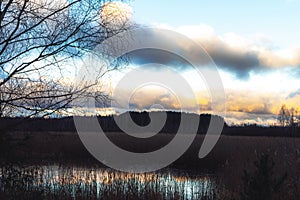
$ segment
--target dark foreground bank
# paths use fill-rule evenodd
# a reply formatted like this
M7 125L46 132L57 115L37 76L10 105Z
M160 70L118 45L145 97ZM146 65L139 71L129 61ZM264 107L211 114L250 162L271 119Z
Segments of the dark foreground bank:
M240 193L245 190L244 183L248 172L248 178L255 180L255 176L252 174L259 173L265 174L267 173L258 171L265 166L271 174L267 174L270 178L271 182L281 178L286 174L286 177L280 187L280 192L274 192L278 197L286 199L299 199L300 189L299 179L300 175L300 138L268 137L222 136L215 147L209 155L202 159L198 159L198 153L203 140L204 136L198 135L189 149L177 160L165 170L182 170L188 173L197 174L213 174L220 190L219 194L224 196L220 199L232 198L240 198ZM10 141L1 146L1 159L2 166L7 164L11 165L27 166L71 165L71 166L101 168L106 167L90 155L83 145L76 132L13 132L9 134ZM145 152L161 148L173 139L173 134L159 134L151 140L141 141L133 141L125 135L121 133L109 133L108 136L114 143L122 148L135 152ZM269 161L263 161L262 165L257 166L261 159L265 155L269 156ZM261 187L252 183L247 187ZM270 186L272 190L276 190Z

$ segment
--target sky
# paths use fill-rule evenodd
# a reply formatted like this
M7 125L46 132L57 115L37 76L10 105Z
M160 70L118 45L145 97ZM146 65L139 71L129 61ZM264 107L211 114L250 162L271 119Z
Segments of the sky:
M99 20L104 22L108 28L112 29L133 24L167 30L177 34L174 40L174 35L152 30L145 33L146 40L153 36L156 41L168 48L173 48L174 52L198 61L197 65L203 67L204 74L200 75L184 60L174 54L163 51L146 50L129 53L130 61L124 69L110 72L104 78L100 88L113 96L114 106L107 108L97 108L101 114L119 112L129 110L157 110L162 109L200 113L211 113L215 114L213 108L221 108L220 104L225 103L226 115L223 115L227 123L254 123L268 125L276 123L279 109L284 103L289 108L294 108L300 113L300 12L300 0L291 0L239 1L235 0L219 1L187 0L183 1L171 0L127 0L122 2L116 1L111 1L103 6L99 14ZM214 95L208 86L204 75L213 73L212 64L216 66L224 89L225 102L212 101ZM53 76L63 84L70 84L71 80L80 73L80 65L89 59L89 55L85 58L75 59L74 63L68 63L64 75L64 80L55 70L47 71L47 75ZM170 83L175 82L182 77L191 88L193 94L188 94L189 88L184 86L171 88L164 84L158 84L153 81L133 88L133 84L149 79L149 77L161 78ZM137 68L143 70L133 76L129 76L132 71L138 72ZM61 5L61 0L57 0L50 6ZM96 65L106 65L95 60ZM209 59L205 58L203 51L208 55ZM128 84L123 84L124 76ZM170 40L174 42L175 46L170 44ZM196 45L192 45L189 41L193 41ZM0 73L0 79L4 75Z
M255 123L269 125L276 123L276 116L282 104L286 104L289 108L294 107L300 111L300 25L300 0L235 1L231 0L224 2L214 0L210 1L192 0L181 1L136 0L128 2L132 15L132 19L135 23L175 31L188 37L203 47L208 53L217 66L225 89L226 101L226 123ZM147 86L137 89L130 100L131 109L150 109L152 104L158 104L169 110L179 110L178 97L182 94L174 94L166 88L155 86L151 87ZM194 72L182 64L179 73L189 81L195 91L196 101L201 108L201 112L210 112L210 95ZM158 56L153 60L158 63L162 62L173 67L172 56ZM117 84L127 72L115 73L113 82ZM147 67L147 74L155 76L156 72L164 73L153 67ZM190 49L182 42L180 47L192 55L196 49ZM148 59L146 54L132 55L140 61ZM193 105L189 105L187 111L198 112ZM143 64L143 62L134 62L132 66ZM190 101L186 97L186 106ZM127 88L123 88L124 94ZM128 7L123 8L128 11Z
M148 25L152 27L164 28L181 33L198 43L207 51L217 65L225 89L226 99L226 119L228 123L255 123L268 125L276 123L276 116L282 103L300 110L300 40L300 11L300 1L296 0L252 1L237 1L231 0L224 2L214 0L210 1L198 1L194 0L180 1L137 0L128 2L133 14L133 21L139 24ZM152 104L159 104L168 109L177 110L176 98L162 88L156 90L145 87L143 91L136 92L132 99L133 109L150 108ZM199 88L197 97L197 101L202 108L201 112L209 112L209 94ZM184 77L188 77L190 84L195 85L199 83L198 77L193 77L193 71L183 70L179 73ZM157 69L152 69L148 73L156 73ZM162 61L158 57L157 62ZM138 98L139 94L144 98Z
M193 26L202 24L206 24L214 28L218 34L233 33L244 36L263 35L281 47L288 47L292 46L299 47L300 43L300 26L298 26L300 17L299 11L300 1L298 0L272 0L260 1L256 0L252 1L229 0L225 2L221 2L216 0L206 1L201 0L173 1L166 1L154 0L150 1L146 0L133 0L130 4L133 8L135 21L145 24L166 24L173 27L192 25Z

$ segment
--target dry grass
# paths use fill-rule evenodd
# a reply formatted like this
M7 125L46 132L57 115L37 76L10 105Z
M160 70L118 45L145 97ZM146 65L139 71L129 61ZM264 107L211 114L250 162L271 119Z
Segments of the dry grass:
M269 154L275 162L275 170L276 174L280 175L286 172L288 173L288 178L285 183L283 190L285 191L282 195L286 199L300 199L300 138L266 137L226 136L222 136L213 150L208 156L203 159L197 157L204 136L199 135L186 153L169 167L174 168L181 168L191 170L198 172L210 172L217 175L220 184L220 190L224 193L236 194L237 195L241 189L241 177L244 169L251 170L253 167L253 161L258 159L261 154ZM30 163L53 162L67 162L76 163L81 165L92 164L99 164L85 149L76 133L56 133L50 132L46 133L30 133L30 138L23 142L24 133L13 133L14 142L11 144L10 159L17 161L21 161ZM161 134L150 140L143 141L137 140L133 141L129 138L119 133L109 133L110 139L122 148L138 152L146 152L150 150L158 149L172 140L173 135L167 134Z

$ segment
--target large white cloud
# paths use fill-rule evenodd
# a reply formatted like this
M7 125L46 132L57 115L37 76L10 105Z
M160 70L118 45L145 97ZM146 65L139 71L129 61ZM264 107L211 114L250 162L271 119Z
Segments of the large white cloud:
M229 33L221 35L217 35L217 34L212 27L204 24L192 26L171 27L166 25L156 24L158 28L170 29L186 35L198 43L207 51L219 68L224 69L234 74L240 79L249 78L250 72L269 70L294 67L296 70L300 71L300 48L278 48L272 41L262 34L244 37L234 33ZM152 53L151 62L155 61L159 63L170 64L174 63L174 58L168 55L156 54ZM199 56L196 49L191 48L181 41L176 41L185 53L194 56ZM131 55L139 58L136 60L150 60L148 51L144 54L140 52L135 55ZM161 42L164 44L168 37L166 36L161 38ZM184 63L180 63L179 64L184 65Z

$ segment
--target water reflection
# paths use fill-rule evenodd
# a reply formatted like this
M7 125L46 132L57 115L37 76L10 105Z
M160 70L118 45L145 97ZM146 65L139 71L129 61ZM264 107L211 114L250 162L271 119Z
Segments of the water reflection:
M108 169L98 168L86 168L51 165L53 166L28 167L19 175L30 175L31 179L30 183L24 184L29 186L41 189L43 195L47 196L48 194L65 195L67 194L75 199L78 197L94 198L95 199L126 197L126 199L133 199L137 198L142 199L200 199L203 197L214 199L215 184L213 180L210 176L204 175L191 176L181 171L163 171L155 173L149 173L137 174L120 172ZM7 179L7 168L2 168L0 173L1 177L1 184ZM4 187L5 183L0 185Z

